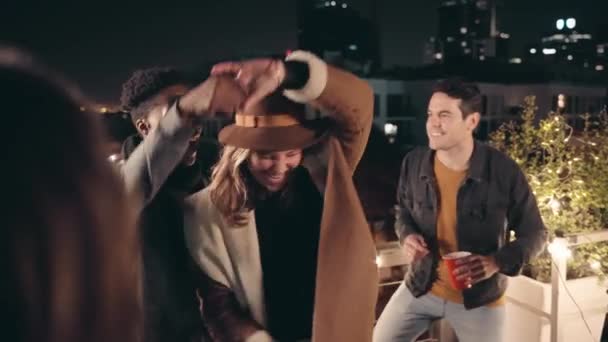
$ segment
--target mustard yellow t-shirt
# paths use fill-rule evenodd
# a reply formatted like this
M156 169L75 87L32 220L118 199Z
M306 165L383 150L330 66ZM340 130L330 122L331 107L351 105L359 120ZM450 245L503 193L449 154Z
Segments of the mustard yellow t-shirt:
M437 217L436 232L440 255L442 256L452 252L458 251L457 230L457 194L462 182L466 178L467 171L455 171L448 168L435 156L434 163L434 171L438 187L439 205ZM449 272L444 262L440 259L437 270L438 276L431 289L431 293L443 299L462 304L463 300L462 291L456 289L451 285ZM493 306L504 304L504 298L502 297L488 305Z

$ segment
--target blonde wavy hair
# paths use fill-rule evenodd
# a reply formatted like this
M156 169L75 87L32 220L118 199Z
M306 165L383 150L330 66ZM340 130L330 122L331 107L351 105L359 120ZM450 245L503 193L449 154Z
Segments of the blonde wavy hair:
M220 159L217 164L213 167L211 182L209 186L211 199L224 218L232 225L245 225L248 221L248 217L247 212L251 209L249 204L250 200L250 195L249 186L250 182L249 177L245 172L244 164L248 159L251 154L251 150L227 145L222 150Z

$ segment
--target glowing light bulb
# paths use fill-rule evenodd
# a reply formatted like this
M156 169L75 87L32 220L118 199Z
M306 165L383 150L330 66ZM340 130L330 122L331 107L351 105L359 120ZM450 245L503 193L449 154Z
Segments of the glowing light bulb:
M554 258L561 259L567 259L572 256L572 252L569 248L567 242L564 238L555 238L549 245L547 249L551 254Z
M554 197L548 202L549 206L553 212L554 214L558 214L560 212L561 208L561 204L559 200Z

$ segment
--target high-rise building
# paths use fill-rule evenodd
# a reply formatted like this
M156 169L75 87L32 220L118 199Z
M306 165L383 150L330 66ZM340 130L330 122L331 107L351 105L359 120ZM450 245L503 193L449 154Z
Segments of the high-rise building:
M442 0L438 9L439 15L439 33L438 35L440 39L446 39L449 37L455 38L461 36L483 39L495 36L496 26L495 10L493 3L488 0Z
M316 1L298 0L298 44L300 48L312 51L330 62L344 67L360 74L366 74L379 64L379 57L376 31L371 21L362 16L345 1Z
M608 67L606 59L608 44L597 42L591 34L580 30L576 18L560 18L556 20L554 30L549 34L542 38L539 43L532 44L527 47L527 60L533 63L554 64L560 64L566 66L581 67L598 71L603 71Z
M438 8L439 20L438 34L434 41L429 42L425 53L427 61L444 62L448 63L464 60L476 60L483 61L487 59L497 59L505 62L509 58L508 43L510 38L508 34L499 32L497 28L496 5L493 0L442 0Z

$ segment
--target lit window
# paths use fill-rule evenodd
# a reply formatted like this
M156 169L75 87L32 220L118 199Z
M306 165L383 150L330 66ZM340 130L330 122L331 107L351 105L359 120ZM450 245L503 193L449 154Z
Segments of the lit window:
M480 61L485 61L486 57L483 55L482 54L479 58Z
M570 62L571 61L573 60L573 56L572 55L568 55L567 58Z
M358 47L356 46L358 45L353 44L352 43L349 47L350 50L355 51L356 51Z
M572 18L568 18L566 21L566 25L568 29L574 29L576 26L576 19Z
M345 3L343 3L342 6L342 8L347 8L347 4Z
M386 123L384 126L384 131L385 135L389 136L391 135L393 136L397 134L398 130L398 126L394 124L390 123Z
M467 42L466 41L462 41L461 44L462 47L466 47L467 46Z
M444 57L443 56L442 53L437 53L434 55L435 59L440 60Z
M515 57L517 58L511 58L509 61L509 63L514 64L521 64L523 59Z
M446 38L446 41L449 42L453 42L455 41L454 37L449 36L449 37Z
M595 68L596 71L603 71L604 69L604 65L596 65Z
M562 109L566 107L566 96L564 94L560 94L558 95L557 106L558 108Z
M597 53L600 54L604 54L605 50L605 49L603 45L599 45L598 47L597 45Z
M531 48L530 50L530 54L536 54L537 52L538 51L534 48Z
M564 19L558 19L556 22L556 27L558 30L562 30L564 28L565 24L565 23Z
M462 34L466 34L468 31L467 27L462 27L461 26L460 31Z
M544 48L543 50L543 54L548 55L553 55L557 53L557 50L553 48Z

